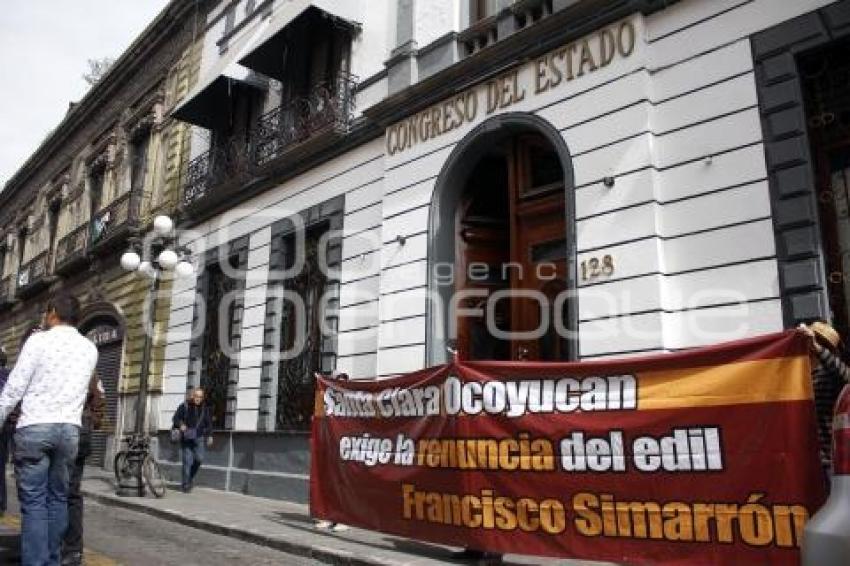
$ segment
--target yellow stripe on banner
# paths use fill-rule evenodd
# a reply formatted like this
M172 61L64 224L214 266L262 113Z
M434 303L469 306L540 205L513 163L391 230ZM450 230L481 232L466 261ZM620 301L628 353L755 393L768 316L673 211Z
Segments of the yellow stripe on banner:
M813 397L810 372L810 363L808 355L745 361L716 366L642 372L638 376L638 408L643 410L650 409L664 409L807 400Z

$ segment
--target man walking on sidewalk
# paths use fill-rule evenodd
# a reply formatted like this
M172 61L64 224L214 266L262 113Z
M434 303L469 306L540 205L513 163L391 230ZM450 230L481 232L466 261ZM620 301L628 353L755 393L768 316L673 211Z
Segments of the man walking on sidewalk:
M54 298L48 303L44 319L47 331L34 334L25 343L0 397L0 422L4 421L20 400L23 406L15 435L15 461L22 518L21 537L21 556L23 566L59 565L60 561L61 542L67 526L67 496L69 481L69 466L76 457L83 407L98 354L94 344L81 335L75 327L79 319L80 303L73 297L65 295Z
M189 493L192 489L194 479L202 464L205 454L205 448L212 444L210 411L204 402L205 396L203 388L198 387L193 390L190 398L179 406L173 418L173 428L180 430L180 438L182 465L181 489L185 493Z

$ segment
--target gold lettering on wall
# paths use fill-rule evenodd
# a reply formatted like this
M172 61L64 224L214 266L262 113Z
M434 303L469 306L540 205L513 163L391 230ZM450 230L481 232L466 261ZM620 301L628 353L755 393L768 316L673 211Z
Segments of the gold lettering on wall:
M528 92L536 96L609 66L618 58L625 59L632 55L636 46L636 34L633 22L627 21L610 26L570 44L555 49L530 62L532 82L527 88L522 79L524 67L517 67L440 103L434 105L387 128L386 137L386 150L389 155L394 155L447 133L466 124L474 122L477 118L480 106L488 116L524 101Z

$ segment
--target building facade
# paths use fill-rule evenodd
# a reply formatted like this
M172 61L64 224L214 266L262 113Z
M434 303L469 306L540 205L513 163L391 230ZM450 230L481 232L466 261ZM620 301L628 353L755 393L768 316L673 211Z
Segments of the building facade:
M850 4L847 0L516 1L416 0L221 0L207 15L199 83L176 107L172 115L193 125L190 167L181 197L184 241L195 253L197 278L173 285L159 424L164 439L173 410L193 385L207 388L219 431L200 482L227 490L305 501L309 476L309 431L315 372L343 371L353 378L384 378L444 362L455 354L465 359L588 360L674 351L789 328L803 321L825 318L847 333L848 178L850 174L848 64ZM175 468L180 458L162 442L160 457Z
M133 239L148 230L154 215L176 213L188 159L189 127L169 116L169 108L187 92L197 78L200 50L195 34L203 5L172 1L80 101L71 105L65 117L0 192L0 343L13 362L20 348L23 335L40 322L48 298L56 292L68 292L81 299L84 309L80 328L99 348L98 374L106 390L107 414L105 430L94 434L91 463L109 466L122 434L133 432L137 409L140 367L145 341L143 306L151 282L123 272L118 260ZM158 326L153 326L151 386L154 391L161 389L164 332L162 326L169 310L167 301L162 301ZM155 419L148 417L148 426L155 426Z

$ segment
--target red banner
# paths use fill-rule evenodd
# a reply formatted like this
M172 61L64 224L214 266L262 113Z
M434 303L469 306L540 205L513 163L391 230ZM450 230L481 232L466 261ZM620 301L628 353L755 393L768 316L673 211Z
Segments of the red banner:
M680 353L622 360L578 363L461 362L385 380L353 381L319 380L312 438L311 509L316 517L416 539L497 552L604 560L632 564L715 564L798 563L803 526L823 501L823 480L818 457L807 338L792 331Z

